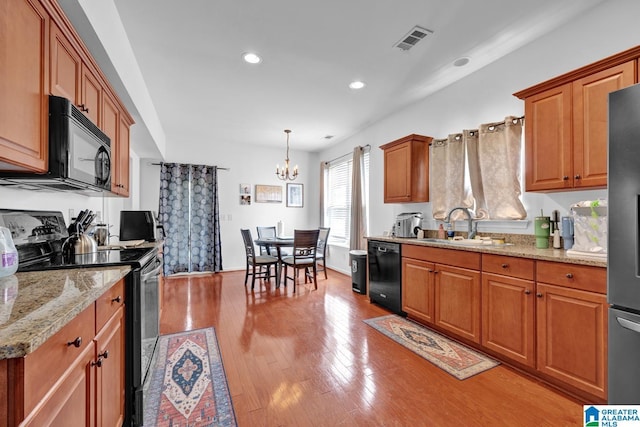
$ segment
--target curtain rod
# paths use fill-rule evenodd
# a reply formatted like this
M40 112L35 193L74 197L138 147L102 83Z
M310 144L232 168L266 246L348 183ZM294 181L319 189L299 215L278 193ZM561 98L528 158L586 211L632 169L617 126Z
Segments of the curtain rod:
M218 170L223 170L227 171L231 169L230 168L220 167L218 167L216 166ZM149 163L149 165L162 165L162 163Z
M352 155L352 153L347 153L343 155L342 155L330 160L323 162L326 164L332 163L345 157L348 156ZM365 149L369 149L371 148L370 144L367 144L361 148Z

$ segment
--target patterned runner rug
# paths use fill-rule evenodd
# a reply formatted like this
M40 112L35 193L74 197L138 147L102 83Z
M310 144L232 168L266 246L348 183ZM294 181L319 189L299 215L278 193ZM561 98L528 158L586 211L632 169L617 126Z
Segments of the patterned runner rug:
M197 427L232 426L237 425L214 328L207 328L161 336L158 341L158 353L145 400L144 427L180 426Z
M494 367L499 363L469 348L451 340L435 332L416 323L396 315L388 315L371 319L364 320L365 323L424 358L455 377L462 380Z

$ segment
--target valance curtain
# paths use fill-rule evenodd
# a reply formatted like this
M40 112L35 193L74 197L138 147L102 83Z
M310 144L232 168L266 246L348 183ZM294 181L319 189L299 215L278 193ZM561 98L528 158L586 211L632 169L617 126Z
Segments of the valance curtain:
M431 144L430 149L430 199L432 203L432 210L434 219L443 220L451 209L459 206L473 208L473 201L470 190L465 185L465 145L464 134L451 134L445 139L434 139ZM462 214L456 210L453 220L462 218Z
M520 199L521 193L521 157L522 119L508 115L503 122L484 124L480 126L476 145L472 142L468 144L469 154L469 164L471 183L476 201L478 217L485 218L507 220L516 220L526 218L526 211Z
M218 272L222 270L220 228L217 183L217 167L213 166L170 163L161 163L159 217L165 231L164 258L164 274L167 275L184 272L201 272L205 271Z

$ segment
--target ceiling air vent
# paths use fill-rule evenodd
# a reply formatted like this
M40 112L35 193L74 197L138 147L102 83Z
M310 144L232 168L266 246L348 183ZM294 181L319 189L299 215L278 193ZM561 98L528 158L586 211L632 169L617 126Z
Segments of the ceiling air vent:
M433 31L417 26L412 29L397 43L394 46L406 51L410 49L429 34L433 34Z

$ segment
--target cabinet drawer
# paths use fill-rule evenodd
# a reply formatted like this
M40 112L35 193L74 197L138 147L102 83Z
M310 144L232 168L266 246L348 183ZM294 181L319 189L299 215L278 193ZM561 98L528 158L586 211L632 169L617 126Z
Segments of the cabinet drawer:
M124 279L122 279L101 296L100 298L96 300L96 330L100 330L118 309L120 307L124 305Z
M606 268L594 267L571 264L541 261L537 261L536 266L536 281L546 283L577 289L606 294Z
M480 270L481 260L481 253L469 252L461 250L454 250L414 245L404 244L402 247L402 256L422 260L464 268L476 270Z
M54 385L68 367L72 365L75 359L81 355L87 346L92 345L92 341L95 335L95 305L92 304L43 344L34 352L24 357L24 391L25 413L30 413L35 406ZM81 341L78 347L72 344L79 337Z
M533 280L534 276L534 261L530 259L506 256L487 254L482 254L482 271L496 274L509 276L529 280Z

